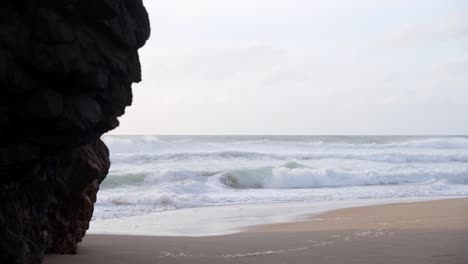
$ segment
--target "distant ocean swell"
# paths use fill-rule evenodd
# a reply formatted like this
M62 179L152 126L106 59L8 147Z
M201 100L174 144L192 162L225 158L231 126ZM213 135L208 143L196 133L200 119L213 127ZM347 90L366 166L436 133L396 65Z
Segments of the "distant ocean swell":
M216 171L166 170L136 173L124 173L120 175L111 174L107 180L103 183L102 188L114 188L128 186L146 186L188 181L206 182L212 176L227 188L245 189L266 188L278 189L295 188L311 188L357 186L378 185L392 185L416 183L420 184L441 181L451 184L468 184L468 169L427 170L410 166L399 166L385 171L373 170L348 170L328 168L311 168L296 162L290 162L281 166L275 167L265 167L249 169L238 169L224 172Z
M468 154L436 153L409 153L386 151L388 152L360 153L351 154L339 153L307 154L284 154L266 153L250 152L228 151L222 152L207 152L185 153L167 153L161 154L155 153L121 154L117 154L113 156L114 161L128 161L132 160L136 162L145 163L151 163L160 160L179 160L202 159L234 159L238 158L253 159L299 160L337 159L363 160L379 162L398 163L423 162L433 163L434 162L468 162Z
M104 138L110 149L112 164L110 173L103 183L96 207L95 219L122 217L180 208L228 204L290 202L345 199L444 196L468 196L468 137L293 137L289 136L219 137L197 137L109 136Z
M113 150L113 154L122 153L141 153L164 152L171 149L175 150L182 149L189 151L212 150L217 150L225 148L243 148L269 146L275 149L283 147L288 147L297 148L304 147L308 149L314 148L319 149L380 149L399 148L444 149L468 149L468 137L417 137L391 136L371 137L378 140L366 140L366 136L359 136L355 137L351 136L341 137L329 136L323 137L317 136L306 137L307 140L301 141L294 141L295 136L253 136L251 141L247 136L237 137L233 136L219 137L210 137L215 140L211 141L209 136L190 137L174 136L169 141L165 137L151 136L108 136L103 139L109 147ZM345 142L348 138L352 142ZM326 142L331 139L334 141Z

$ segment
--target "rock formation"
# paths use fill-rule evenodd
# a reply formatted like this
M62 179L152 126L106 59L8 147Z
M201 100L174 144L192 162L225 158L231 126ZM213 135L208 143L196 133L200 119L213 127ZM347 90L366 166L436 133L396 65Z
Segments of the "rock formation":
M149 19L141 0L1 0L0 5L0 263L41 263L44 253L75 253L79 242L85 234L93 212L93 206L100 183L105 177L110 166L108 149L100 139L102 134L118 126L117 117L124 114L125 107L131 104L132 98L131 84L141 80L140 65L137 50L144 45L150 34Z

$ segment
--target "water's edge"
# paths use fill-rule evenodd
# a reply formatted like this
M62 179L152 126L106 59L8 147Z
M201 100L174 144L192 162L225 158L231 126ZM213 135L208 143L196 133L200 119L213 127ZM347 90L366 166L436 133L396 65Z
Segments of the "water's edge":
M417 198L397 198L375 199L363 199L348 201L331 201L291 203L254 204L211 206L176 210L137 216L91 221L88 233L95 234L105 234L151 236L163 236L196 237L227 235L252 230L262 225L295 222L306 220L331 211L348 208L388 204L416 202L449 199L458 199L467 197L421 197Z

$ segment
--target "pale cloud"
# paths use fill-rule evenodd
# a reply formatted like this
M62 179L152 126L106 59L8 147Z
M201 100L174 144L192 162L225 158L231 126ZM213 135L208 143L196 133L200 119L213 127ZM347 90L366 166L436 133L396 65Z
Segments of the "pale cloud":
M407 45L427 45L432 43L430 42L449 41L466 41L468 38L468 22L465 17L459 16L448 16L434 21L431 21L427 23L406 23L387 33L384 40L387 45L393 45L399 47Z
M153 36L141 53L144 82L134 87L134 106L129 108L116 133L127 134L413 134L459 134L468 133L468 115L467 52L466 48L467 20L461 14L467 9L464 1L435 1L363 0L359 1L253 0L226 1L222 0L209 0L193 1L185 0L163 1L146 1L152 20Z

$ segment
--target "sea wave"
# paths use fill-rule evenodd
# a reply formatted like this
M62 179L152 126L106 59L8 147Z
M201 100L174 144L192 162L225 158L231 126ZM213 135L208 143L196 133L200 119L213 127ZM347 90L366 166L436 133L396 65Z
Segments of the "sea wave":
M199 171L193 170L161 169L163 170L144 171L136 173L132 172L122 171L124 172L112 172L102 184L101 186L104 188L113 188L125 186L138 186L140 185L145 186L162 184L166 183L185 182L191 181L202 182L206 182L207 177L216 175L220 172L216 171Z
M230 204L315 201L343 199L359 199L438 196L468 196L468 137L301 137L284 136L272 137L252 136L240 137L108 136L103 139L110 148L112 164L109 174L100 187L94 218L101 219L144 214L182 208Z
M331 168L312 168L295 162L291 162L282 166L276 167L268 167L251 170L237 170L225 173L221 179L222 182L229 187L242 189L247 188L287 189L292 188L313 188L336 187L354 186L385 185L419 184L430 183L437 181L444 181L451 184L468 184L468 170L430 170L405 166L396 167L386 170L374 170L368 169L362 170L358 170Z
M151 185L158 185L172 183L188 183L192 182L203 183L207 182L210 177L215 177L228 188L243 189L251 188L256 189L309 188L380 185L421 184L441 180L451 184L468 184L468 169L428 169L406 165L382 169L377 168L349 169L330 167L313 168L296 162L289 162L279 166L273 166L253 168L234 169L225 171L189 170L166 169L136 173L116 173L109 175L108 179L102 183L103 188L112 188L124 186Z
M319 201L347 199L364 199L406 197L446 196L468 196L467 186L468 182L467 171L439 171L439 174L427 174L427 171L416 171L403 173L404 168L397 169L391 174L380 175L376 170L356 179L353 173L345 173L332 170L316 171L299 163L290 162L278 167L237 170L219 173L209 176L203 176L203 171L185 171L169 170L163 173L145 175L146 179L133 185L123 185L110 188L103 188L99 194L94 219L104 219L152 213L175 209L217 205L289 202Z
M416 162L423 163L446 162L468 162L468 153L421 152L401 152L391 151L381 152L345 153L315 153L293 154L285 154L235 151L222 151L220 152L207 152L191 153L187 152L177 153L167 153L163 154L153 153L117 154L112 156L112 160L118 162L126 162L149 163L173 160L179 161L197 159L212 159L216 160L221 159L262 159L285 160L309 160L332 159L338 159L357 160L377 162L398 163L411 163Z
M270 150L281 150L328 149L464 149L468 149L468 138L464 137L421 137L401 139L394 142L372 140L352 142L341 142L317 140L301 141L287 141L267 139L260 140L220 141L206 142L197 138L193 138L187 137L168 140L153 136L124 137L108 136L103 138L113 154L122 153L157 153L192 152L231 151L239 151L264 152Z

